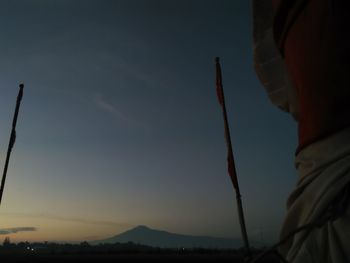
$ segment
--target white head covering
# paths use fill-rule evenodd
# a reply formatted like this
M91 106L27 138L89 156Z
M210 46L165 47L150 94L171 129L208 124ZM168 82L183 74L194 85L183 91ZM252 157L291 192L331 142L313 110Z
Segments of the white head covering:
M297 118L297 102L295 92L292 86L292 83L288 75L285 64L275 44L273 33L273 25L274 15L275 15L271 0L252 0L253 12L253 20L254 60L255 68L258 78L266 89L269 97L272 103L281 109L292 114L296 120Z

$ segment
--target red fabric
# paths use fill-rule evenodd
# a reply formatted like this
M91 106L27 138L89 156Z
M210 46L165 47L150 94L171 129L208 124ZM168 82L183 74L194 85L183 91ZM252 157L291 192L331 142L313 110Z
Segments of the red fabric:
M307 4L299 14L290 27L286 36L283 48L285 61L296 91L299 105L299 149L303 148L309 144L317 140L340 130L341 129L350 125L350 44L349 31L350 25L349 10L350 0L309 0Z
M223 105L224 103L223 87L222 82L221 69L220 64L217 60L216 65L216 90L218 99L220 104Z
M237 190L238 188L238 180L236 172L234 160L232 152L229 149L227 158L228 166L228 172L231 178L231 180L235 189Z
M228 168L228 172L234 187L237 191L239 189L238 184L237 174L236 173L234 160L233 156L231 143L228 124L224 114L226 114L224 104L224 95L222 81L221 68L218 57L216 60L216 89L218 100L222 108L223 112L224 119L225 139L228 151L227 160Z

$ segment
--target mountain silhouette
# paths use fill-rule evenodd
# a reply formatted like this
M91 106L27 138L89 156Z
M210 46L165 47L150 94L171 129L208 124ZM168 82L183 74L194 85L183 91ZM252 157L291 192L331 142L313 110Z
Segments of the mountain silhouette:
M211 248L224 249L237 248L242 246L242 242L238 239L222 238L218 238L206 236L197 236L185 235L177 234L159 230L152 229L146 226L141 225L132 229L110 238L89 242L92 244L101 244L122 243L133 242L133 243L146 245L154 247L169 248Z

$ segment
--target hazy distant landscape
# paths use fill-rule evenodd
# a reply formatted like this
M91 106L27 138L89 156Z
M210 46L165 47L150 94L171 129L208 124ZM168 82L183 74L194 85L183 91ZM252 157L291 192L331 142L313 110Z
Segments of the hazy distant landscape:
M46 242L39 242L33 243L27 242L11 243L10 238L6 237L0 249L0 259L3 262L78 262L76 261L91 262L139 261L165 262L163 261L182 262L186 261L205 262L244 262L244 249L242 249L239 240L224 238L218 238L202 236L193 236L176 234L165 231L152 229L146 226L139 226L110 238L89 242L84 241L78 244ZM259 254L259 250L253 249L253 254ZM273 262L271 258L261 262Z
M238 239L220 238L211 237L207 236L200 236L182 235L159 230L152 229L146 226L139 226L125 232L110 238L90 242L88 243L95 244L104 244L123 243L132 242L137 244L141 244L154 247L167 248L194 248L217 249L236 249L242 246L242 241Z

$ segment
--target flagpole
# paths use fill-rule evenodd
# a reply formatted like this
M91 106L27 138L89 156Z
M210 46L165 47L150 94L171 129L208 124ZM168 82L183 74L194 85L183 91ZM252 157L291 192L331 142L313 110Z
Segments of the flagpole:
M16 137L16 127L19 110L21 102L23 95L23 91L24 85L20 83L19 88L19 92L17 98L15 111L12 124L12 128L9 142L7 152L5 164L2 177L0 189L0 206L3 194L6 178L9 163L11 152L15 143Z
M242 202L235 165L232 146L229 125L227 116L227 112L225 102L224 92L223 90L221 69L219 56L215 58L216 69L216 81L217 95L220 103L222 107L223 116L224 120L225 134L226 141L228 153L227 159L228 165L228 171L233 185L235 189L237 206L242 237L247 256L250 256L250 249L246 227L244 217Z

